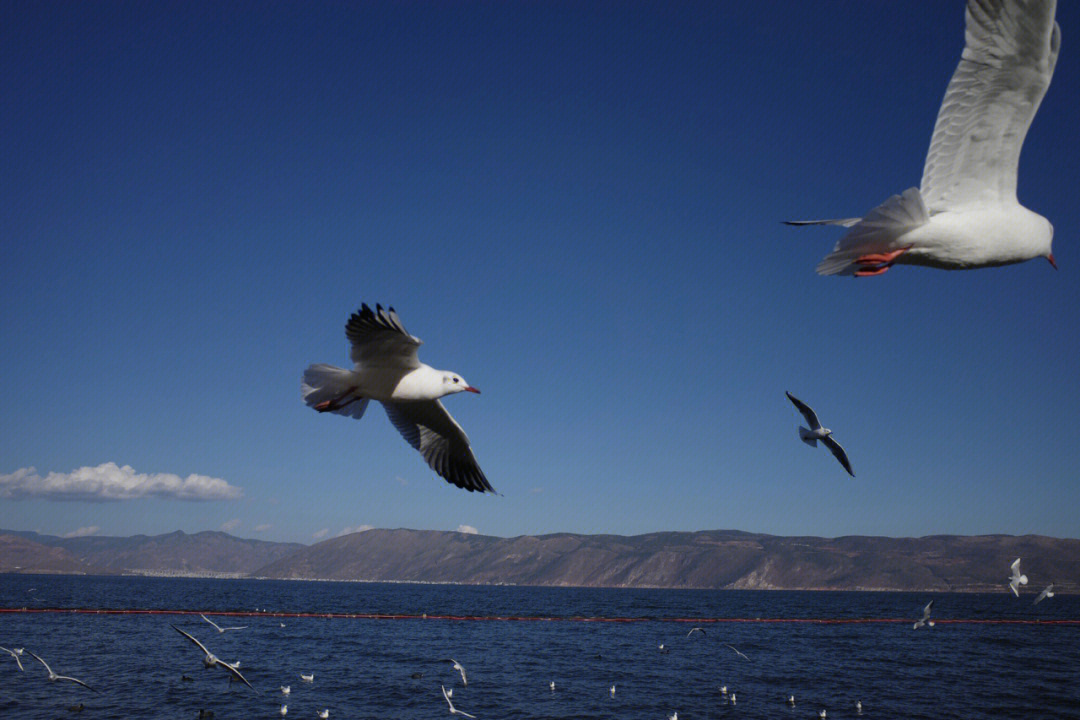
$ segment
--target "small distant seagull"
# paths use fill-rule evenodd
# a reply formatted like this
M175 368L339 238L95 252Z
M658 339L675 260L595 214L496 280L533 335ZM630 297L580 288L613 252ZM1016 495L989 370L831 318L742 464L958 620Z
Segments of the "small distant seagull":
M256 690L243 676L237 668L219 659L215 656L199 641L195 637L172 624L171 627L184 636L202 650L204 654L203 663L206 668L212 668L218 666L223 668L233 676L253 690Z
M553 680L549 682L550 691L553 692L555 691L555 683Z
M446 691L447 696L452 698L453 694L453 688L451 688Z
M20 671L24 671L20 658L24 651L23 648L8 649L6 648L0 647L0 651L8 652L16 661Z
M616 685L613 684L610 688L609 690L610 694L610 697L614 698L616 693Z
M360 420L371 399L381 402L391 422L413 448L420 452L431 469L450 483L468 491L495 492L480 468L471 448L468 437L439 401L441 397L463 391L479 393L457 373L435 369L418 361L417 352L422 342L406 332L395 310L377 305L374 312L364 303L359 312L352 314L345 327L345 334L351 345L350 357L356 366L350 370L319 363L309 366L303 374L302 393L304 402L318 412L330 412Z
M286 627L285 623L279 623L279 627L281 628L285 628Z
M291 692L291 686L281 686L280 689L282 694L285 695L289 695Z
M724 685L719 688L721 695L722 695L726 696L728 692L728 689L726 685Z
M799 427L799 437L808 445L815 447L818 440L823 443L851 476L855 476L846 452L833 437L830 429L822 427L815 412L807 405L795 397L789 391L785 394L803 416L810 428Z
M666 654L670 651L669 650L665 645L664 643L660 643L658 646L658 651L661 653Z
M857 714L861 714L862 712L862 705L860 700L856 700L854 706Z
M300 677L303 682L312 683L314 679L314 672L306 675L301 672Z
M466 669L459 663L455 660L451 658L447 658L442 660L442 662L452 663L453 668L459 671L462 679L463 685L467 685Z
M1032 605L1037 604L1045 598L1054 597L1053 586L1054 588L1054 583L1050 583L1037 597L1034 601Z
M789 695L789 697L787 700L787 704L790 706L794 707L796 703L795 700L794 695Z
M819 718L823 718L822 719L826 718L827 714L825 709L821 709L818 714Z
M736 693L733 691L730 696L730 702L733 706L734 705L736 704Z
M286 704L282 704L280 710L279 709L279 714L283 717L287 714L288 710L288 708Z
M673 712L672 714L668 716L668 720L678 720L678 717L677 712Z
M75 683L93 691L98 692L82 681L69 676L64 676L56 674L44 660L31 651L27 650L26 653L38 660L46 669L49 675L48 680L52 682L61 681L67 681Z
M321 720L326 720L329 716L329 710L328 708L318 713L319 718L323 719Z
M689 637L696 632L700 632L703 636L707 635L706 631L700 627L694 627L687 633L687 637Z
M1018 586L1027 584L1028 580L1027 576L1020 573L1020 558L1017 558L1011 565L1011 575L1009 581L1009 586L1014 595L1019 597Z
M729 644L726 646L728 647L734 651L737 655L743 658L748 661L750 660L747 656L738 650L733 646Z
M200 617L205 621L213 626L219 633L223 633L227 631L234 630L244 629L248 626L221 627L211 620L204 615L200 613Z
M932 599L924 608L922 617L914 623L913 628L916 630L924 626L933 627L935 623L930 618L931 613L934 602Z
M455 715L461 715L468 718L472 718L475 720L475 716L455 708L451 700L451 697L444 686L441 686L442 693L448 704L450 714Z

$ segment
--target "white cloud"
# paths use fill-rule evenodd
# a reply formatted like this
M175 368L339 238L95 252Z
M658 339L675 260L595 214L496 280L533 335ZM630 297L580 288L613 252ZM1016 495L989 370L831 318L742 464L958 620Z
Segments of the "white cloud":
M467 534L478 534L478 530L475 527L463 524L460 524L456 529L457 532Z
M337 536L340 537L345 535L368 531L374 529L374 526L366 524L357 526L344 528L339 532Z
M100 531L100 526L89 526L87 527L81 527L64 534L63 538L71 538L88 536L93 535Z
M329 528L324 528L312 534L312 538L316 539L320 539L325 537L330 533Z
M0 498L18 500L38 498L61 501L83 501L98 502L127 500L149 497L194 501L235 500L243 495L242 489L231 485L223 479L193 474L184 478L168 473L137 473L129 466L119 466L111 461L95 467L84 466L69 473L51 472L44 476L39 475L34 467L22 468L10 474L0 474Z
M254 532L264 532L270 530L273 526L270 524L259 524L254 527Z
M231 532L233 531L242 525L242 521L238 518L234 518L225 522L220 526L220 530L226 532Z

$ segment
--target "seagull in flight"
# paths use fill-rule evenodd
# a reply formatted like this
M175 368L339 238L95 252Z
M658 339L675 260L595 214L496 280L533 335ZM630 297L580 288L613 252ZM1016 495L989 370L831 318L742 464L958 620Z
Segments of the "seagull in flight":
M49 675L48 680L52 682L61 681L67 681L75 683L93 691L99 692L82 681L72 677L59 675L52 670L45 660L35 654L31 651L27 650L26 653L38 660L46 669Z
M1009 586L1014 595L1019 597L1018 586L1027 584L1028 580L1027 576L1020 573L1020 558L1018 558L1010 565L1011 573L1009 581Z
M459 671L462 679L463 685L467 685L466 669L459 663L456 660L448 658L449 659L443 659L442 662L452 663L453 668Z
M851 476L855 476L851 464L845 451L833 437L830 429L822 427L815 412L810 407L794 396L789 392L785 392L788 398L802 414L810 429L800 426L798 430L800 438L811 447L815 447L819 439L823 443Z
M933 627L935 623L930 618L931 613L934 602L932 599L924 608L922 617L913 624L913 629L918 629L924 626Z
M475 720L475 716L455 708L453 704L450 696L444 686L440 686L444 697L448 704L450 714L455 715L461 715L468 718L472 718Z
M1034 601L1032 605L1037 604L1041 601L1046 598L1054 597L1053 586L1054 588L1054 583L1050 583L1045 589L1041 591Z
M20 657L24 652L23 648L8 649L0 646L0 650L9 653L16 661L20 671L24 670L23 666L21 662Z
M464 391L480 393L455 372L433 369L416 358L422 341L406 332L395 310L377 304L374 312L365 304L349 318L344 332L351 345L350 356L355 365L353 371L326 364L312 364L303 375L302 392L305 403L319 412L329 412L357 419L361 418L370 400L374 399L382 404L391 422L413 448L419 451L433 471L455 486L470 491L495 492L480 468L471 448L468 437L439 401L440 397Z
M247 628L249 626L241 626L223 627L219 626L213 621L208 618L204 615L200 613L200 618L213 626L219 633L223 633L227 631L234 630L238 630Z
M204 654L203 663L206 668L221 667L227 671L234 677L246 685L253 690L255 689L240 672L237 667L219 659L215 656L199 641L193 636L172 624L171 627L184 636L202 650Z
M743 658L748 661L750 660L748 657L733 646L729 644L727 644L727 648L728 647L734 651L737 655Z
M965 46L958 66L947 88L934 129L920 185L893 196L861 218L788 222L792 225L834 225L850 228L817 267L819 275L880 276L895 264L911 264L947 269L967 269L1013 264L1042 256L1057 268L1051 248L1053 227L1045 218L1020 205L1016 197L1017 167L1023 140L1050 84L1060 48L1060 30L1055 20L1056 0L968 0L965 17Z
M687 637L689 637L696 632L700 632L703 636L707 635L706 631L700 627L694 627L687 633Z

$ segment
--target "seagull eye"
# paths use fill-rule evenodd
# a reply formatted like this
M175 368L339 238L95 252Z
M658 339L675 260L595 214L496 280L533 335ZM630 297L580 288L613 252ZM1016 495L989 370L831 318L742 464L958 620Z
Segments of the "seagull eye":
M455 384L459 382L459 378L455 377L454 376L453 381Z

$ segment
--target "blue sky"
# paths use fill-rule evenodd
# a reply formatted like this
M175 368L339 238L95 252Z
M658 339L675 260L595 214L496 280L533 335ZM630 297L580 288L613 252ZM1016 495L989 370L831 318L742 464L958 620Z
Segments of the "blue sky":
M158 495L113 499L0 497L0 528L119 535L227 528L238 536L308 542L356 527L473 528L494 536L555 532L615 533L732 528L786 535L1032 533L1075 537L1079 494L1080 220L1075 101L1080 88L1080 3L1057 8L1064 41L1055 77L1023 148L1019 200L1054 223L1059 273L1042 261L964 273L905 267L865 280L818 277L813 268L839 236L835 229L784 227L783 219L858 215L919 181L937 110L963 44L963 3L821 1L809 3L0 3L0 226L3 236L0 291L0 475L64 473L113 463L156 478ZM501 498L465 493L436 477L374 406L360 422L314 413L300 401L300 374L310 362L347 363L343 322L363 302L395 305L407 329L425 341L420 360L461 374L484 393L446 399ZM848 450L858 477L849 479L826 452L803 446L785 389L812 404Z

